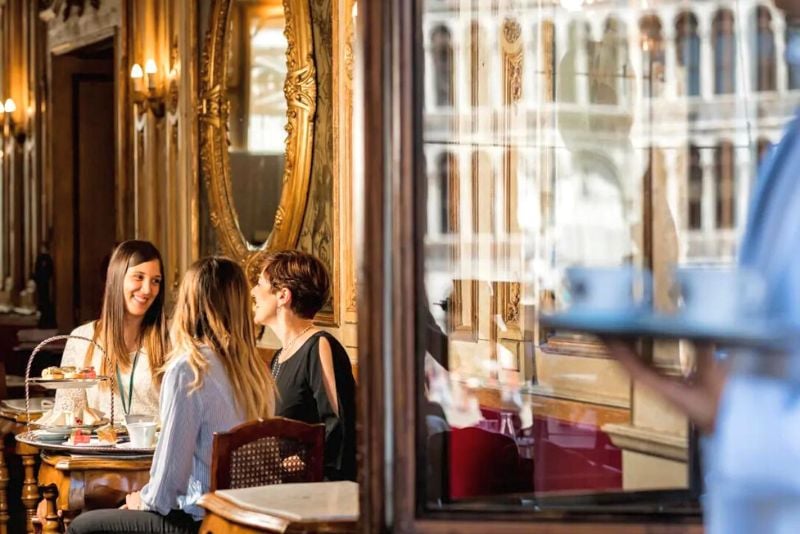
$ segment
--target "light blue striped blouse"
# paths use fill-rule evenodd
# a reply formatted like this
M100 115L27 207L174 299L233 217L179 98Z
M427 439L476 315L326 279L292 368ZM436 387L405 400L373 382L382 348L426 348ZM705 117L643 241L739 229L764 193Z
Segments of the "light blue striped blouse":
M175 356L164 376L160 396L160 414L162 426L150 473L150 480L141 492L142 509L154 511L166 516L172 509L180 509L199 520L204 516L204 510L195 503L201 496L209 491L213 433L227 430L246 421L236 406L232 387L224 368L217 355L205 345L199 349L209 362L201 388L189 394L189 385L194 379L194 375L188 363L188 354Z

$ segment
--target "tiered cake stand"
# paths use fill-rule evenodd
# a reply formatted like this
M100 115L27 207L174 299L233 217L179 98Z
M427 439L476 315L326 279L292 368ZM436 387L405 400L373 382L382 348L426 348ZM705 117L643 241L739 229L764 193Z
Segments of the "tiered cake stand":
M73 335L58 335L46 339L37 345L31 354L26 367L25 384L26 411L27 431L16 435L16 440L40 449L66 451L78 454L152 455L154 448L136 448L128 447L129 443L112 445L74 445L47 440L43 440L31 429L30 412L30 385L38 385L50 389L87 389L93 387L101 382L110 381L109 393L110 397L110 408L109 423L113 428L115 423L114 404L114 393L116 386L113 376L98 376L94 378L55 379L37 378L31 378L30 373L33 361L39 351L46 345L54 341L65 339L77 339L85 341L95 346L104 356L108 365L107 355L104 349L93 340L85 337ZM80 425L74 428L85 428Z

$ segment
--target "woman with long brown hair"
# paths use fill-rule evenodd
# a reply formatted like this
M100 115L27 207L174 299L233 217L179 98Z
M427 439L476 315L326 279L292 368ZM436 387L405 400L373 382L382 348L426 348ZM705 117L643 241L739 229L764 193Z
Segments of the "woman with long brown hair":
M139 492L128 494L124 510L99 510L80 515L70 526L70 533L104 532L197 532L204 512L196 503L201 496L209 491L213 433L226 431L248 420L271 417L274 412L274 384L256 351L255 329L250 314L249 287L243 270L235 261L226 258L210 257L195 262L186 273L180 287L171 329L174 346L168 360L161 390L161 433L154 456L148 484Z
M99 375L114 376L116 383L114 398L116 416L130 413L158 415L160 376L169 342L164 311L164 278L162 258L157 248L148 241L130 240L117 245L108 264L102 310L99 319L74 329L72 335L93 340L105 350L107 357L92 344L80 339L68 339L60 366L80 368L92 366ZM87 390L59 390L56 397L56 409L77 413L87 405L109 416L110 408L108 382Z

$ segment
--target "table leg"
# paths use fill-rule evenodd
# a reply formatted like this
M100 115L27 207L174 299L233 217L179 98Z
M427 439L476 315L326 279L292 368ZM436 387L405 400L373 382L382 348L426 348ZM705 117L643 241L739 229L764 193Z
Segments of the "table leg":
M39 492L34 467L35 469L36 456L39 450L22 443L18 443L17 448L18 454L21 458L24 471L24 476L21 499L23 503L26 513L26 532L30 533L34 532L32 520L36 513L36 508L39 501Z
M7 527L9 519L7 488L9 480L9 475L2 446L2 442L0 440L0 534L7 534Z
M46 534L49 533L56 533L60 532L60 524L58 519L56 501L58 494L57 487L53 484L43 487L43 496L46 503L46 511L45 520L43 524L42 532Z

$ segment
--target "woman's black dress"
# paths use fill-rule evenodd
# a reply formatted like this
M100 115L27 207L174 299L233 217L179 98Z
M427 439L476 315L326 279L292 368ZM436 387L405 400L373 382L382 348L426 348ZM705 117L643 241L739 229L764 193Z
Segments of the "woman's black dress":
M279 396L276 405L276 415L313 424L324 423L326 427L324 473L327 480L356 480L355 392L355 382L350 361L344 348L333 335L321 331L310 336L297 351L284 362L279 364L280 350L273 359L271 369L276 381ZM331 345L338 403L338 416L334 410L325 389L319 353L319 340L323 335Z

